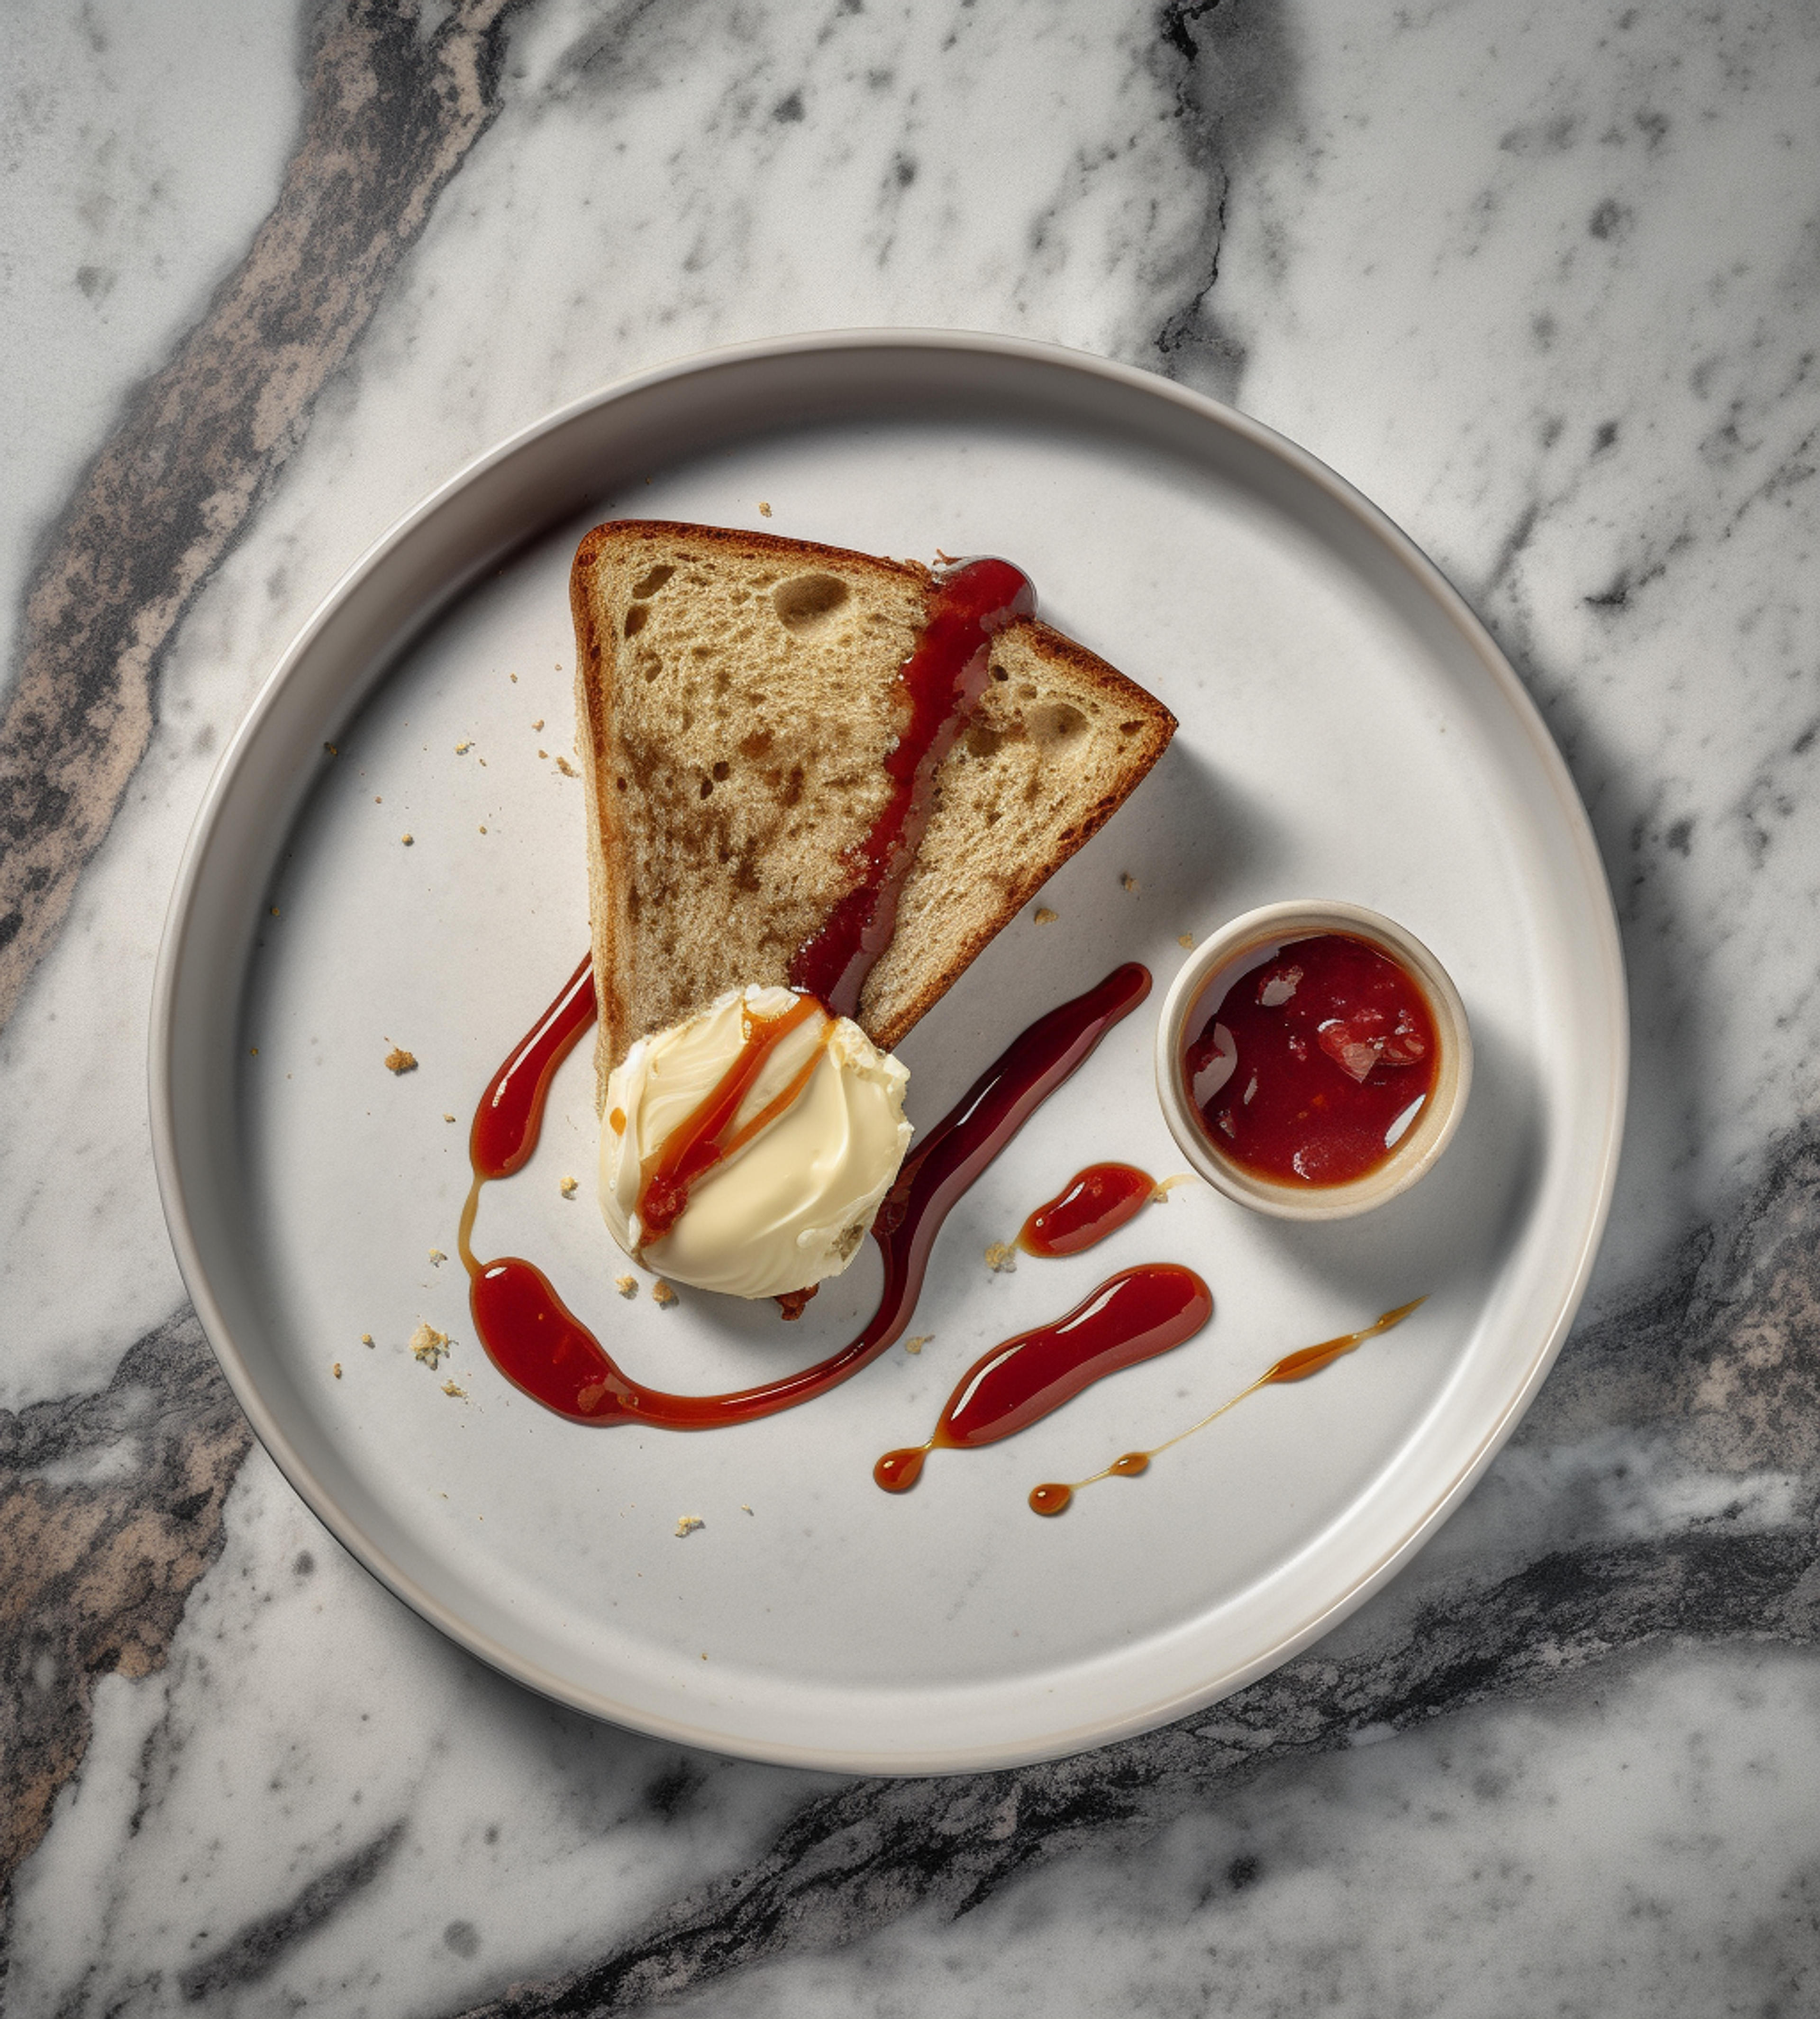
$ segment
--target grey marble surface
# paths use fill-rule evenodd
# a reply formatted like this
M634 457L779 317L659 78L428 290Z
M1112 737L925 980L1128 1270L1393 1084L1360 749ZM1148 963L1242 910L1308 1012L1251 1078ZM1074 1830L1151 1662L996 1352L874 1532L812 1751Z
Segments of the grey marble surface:
M0 1771L9 2013L778 2012L1794 2013L1820 1999L1819 1153L1815 1118L1820 648L1816 607L1820 25L1807 5L1091 4L473 0L407 10L93 0L15 8L0 162L8 484L0 489L0 1057L10 1125L0 1146ZM1307 1656L1187 1724L1075 1761L955 1782L848 1783L683 1753L549 1708L454 1651L342 1555L252 1442L185 1308L151 1177L143 1086L150 966L182 839L224 739L296 626L372 536L465 459L555 404L623 372L723 339L905 321L1054 338L1162 372L1231 400L1323 456L1401 521L1475 602L1544 709L1593 815L1625 929L1637 1042L1630 1132L1611 1232L1583 1318L1531 1417L1461 1514L1406 1575Z

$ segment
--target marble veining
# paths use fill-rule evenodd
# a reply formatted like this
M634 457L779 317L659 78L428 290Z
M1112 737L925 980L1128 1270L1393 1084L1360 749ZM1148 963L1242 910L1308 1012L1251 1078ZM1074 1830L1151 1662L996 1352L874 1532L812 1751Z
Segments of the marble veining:
M973 2011L1801 2010L1814 1999L1820 1285L1814 960L1820 689L1815 665L1818 34L1801 3L1319 8L1249 0L953 3L336 0L209 67L212 13L92 0L74 31L98 51L189 36L190 64L302 119L281 175L271 133L190 116L157 66L78 68L34 16L8 141L5 281L43 350L147 245L168 245L170 280L112 350L92 338L60 433L20 429L40 515L4 691L0 1054L12 1126L0 1150L0 1535L9 1626L0 1647L0 1868L12 1874L3 1981L9 2013ZM142 1094L145 1003L162 904L204 778L265 669L361 547L470 455L604 378L715 342L798 328L945 321L1055 338L1170 373L1236 402L1325 457L1404 524L1474 599L1543 709L1591 810L1623 922L1638 1045L1629 1150L1611 1237L1587 1313L1517 1438L1434 1546L1334 1636L1210 1714L1076 1761L952 1782L842 1782L691 1755L553 1710L459 1655L353 1568L257 1451L182 1301L150 1178ZM49 179L86 237L47 245L20 194ZM225 176L271 194L269 214L208 194Z

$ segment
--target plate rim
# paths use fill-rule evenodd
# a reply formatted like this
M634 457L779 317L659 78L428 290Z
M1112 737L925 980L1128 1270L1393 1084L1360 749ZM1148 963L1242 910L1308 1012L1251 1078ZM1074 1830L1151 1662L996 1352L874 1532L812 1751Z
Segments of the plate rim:
M821 1771L905 1777L995 1771L1080 1753L1153 1731L1205 1708L1276 1669L1325 1635L1392 1579L1425 1546L1477 1482L1521 1419L1557 1358L1584 1296L1612 1205L1628 1096L1630 1021L1622 942L1610 883L1586 807L1537 705L1483 622L1439 567L1384 511L1311 452L1241 411L1155 373L1051 342L964 329L883 326L807 332L713 346L622 375L561 404L468 461L387 527L333 583L280 656L230 736L190 826L166 912L154 971L148 1035L148 1089L153 1158L162 1209L180 1274L209 1347L256 1434L291 1487L368 1573L458 1646L538 1694L587 1714L662 1740L732 1756ZM172 1067L179 984L198 916L200 885L219 821L237 773L295 669L340 608L429 518L494 469L586 415L678 379L746 363L822 352L907 350L968 353L1077 372L1176 407L1238 437L1318 489L1407 574L1474 654L1499 692L1553 795L1564 839L1597 904L1596 963L1608 1019L1602 1037L1612 1066L1596 1158L1596 1195L1546 1335L1519 1384L1461 1468L1416 1524L1319 1613L1268 1648L1187 1689L1014 1745L998 1743L889 1754L732 1736L681 1716L655 1716L548 1670L466 1620L393 1560L338 1501L268 1406L216 1296L191 1217L180 1152Z

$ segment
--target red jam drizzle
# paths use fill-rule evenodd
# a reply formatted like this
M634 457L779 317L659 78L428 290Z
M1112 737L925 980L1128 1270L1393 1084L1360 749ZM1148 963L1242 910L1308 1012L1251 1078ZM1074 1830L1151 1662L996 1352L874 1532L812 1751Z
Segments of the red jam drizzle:
M1146 999L1151 984L1148 970L1133 962L1119 967L1091 990L1047 1013L1017 1038L908 1155L872 1228L884 1261L884 1284L878 1311L854 1341L819 1363L774 1382L725 1394L679 1395L646 1387L621 1369L532 1263L517 1256L481 1262L470 1241L482 1185L523 1165L536 1146L550 1076L593 1020L592 968L584 962L555 1004L499 1070L477 1114L470 1144L474 1179L462 1218L458 1245L470 1278L470 1307L479 1338L502 1374L536 1401L575 1421L599 1424L630 1422L674 1430L703 1430L751 1421L811 1400L855 1373L898 1338L912 1318L935 1238L948 1212L1042 1102L1074 1072L1108 1031Z
M1284 944L1273 957L1235 979L1186 1049L1183 1066L1190 1098L1213 1144L1240 1166L1269 1180L1298 1185L1332 1186L1361 1177L1387 1162L1435 1086L1438 1050L1432 1013L1415 979L1380 948L1350 934L1323 933Z
M1015 1245L1032 1256L1047 1258L1068 1257L1090 1248L1133 1218L1157 1194L1157 1183L1147 1173L1128 1165L1111 1162L1091 1165L1077 1173L1060 1194L1036 1209L1026 1219Z
M641 1246L666 1236L685 1209L691 1187L785 1110L803 1090L820 1060L819 1048L784 1089L743 1125L735 1126L741 1106L777 1043L821 1010L814 999L806 995L777 1016L764 1017L747 1012L742 1047L715 1087L666 1136L642 1173L637 1206Z
M1065 1317L995 1346L968 1368L951 1395L926 1444L884 1453L874 1466L874 1481L887 1492L903 1492L915 1484L931 1450L973 1448L1002 1440L1027 1428L1104 1377L1173 1349L1202 1329L1213 1313L1213 1299L1205 1283L1191 1270L1176 1264L1151 1264L1127 1270L1107 1281Z
M1146 1473L1152 1459L1220 1419L1252 1394L1269 1385L1292 1383L1309 1378L1370 1339L1394 1328L1427 1300L1425 1296L1387 1312L1367 1327L1294 1352L1277 1361L1260 1377L1195 1424L1151 1448L1126 1452L1088 1478L1072 1482L1046 1482L1031 1489L1028 1505L1039 1515L1055 1516L1067 1510L1076 1492L1102 1480L1112 1477L1133 1477Z
M1035 614L1035 589L1023 572L1002 559L984 558L966 562L941 575L917 643L899 672L910 703L909 720L883 763L891 788L887 803L854 854L858 879L794 956L788 973L791 985L818 998L834 1014L856 1017L865 981L894 937L898 900L930 816L934 776L988 683L990 640L1015 620Z

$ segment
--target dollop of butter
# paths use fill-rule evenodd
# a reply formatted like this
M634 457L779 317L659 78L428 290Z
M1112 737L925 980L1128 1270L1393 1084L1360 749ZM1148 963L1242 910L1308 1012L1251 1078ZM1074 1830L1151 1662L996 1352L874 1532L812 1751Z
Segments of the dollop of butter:
M645 1244L636 1210L645 1172L668 1137L708 1098L742 1053L752 1018L777 1018L801 999L783 988L753 986L724 994L696 1017L639 1040L610 1077L601 1137L599 1194L609 1230L625 1252L674 1281L752 1299L784 1296L841 1272L856 1253L901 1163L913 1133L902 1111L908 1072L894 1056L879 1051L853 1020L817 1010L777 1042L743 1100L733 1126L735 1133L784 1094L808 1066L802 1090L749 1139L691 1187L686 1208L663 1237Z

